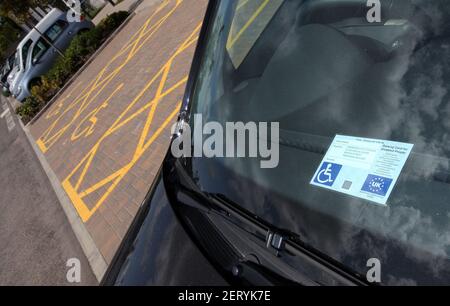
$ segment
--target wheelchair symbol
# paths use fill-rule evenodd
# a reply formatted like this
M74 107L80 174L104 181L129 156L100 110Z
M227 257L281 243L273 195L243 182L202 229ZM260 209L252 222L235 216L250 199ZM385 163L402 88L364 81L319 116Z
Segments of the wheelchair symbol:
M323 185L332 186L336 178L342 167L342 165L324 162L321 167L314 181L318 183Z
M320 172L319 170L318 176L317 178L318 182L323 184L333 182L331 168L332 168L332 164L328 164L324 170L323 168ZM324 177L325 177L325 179L321 179Z

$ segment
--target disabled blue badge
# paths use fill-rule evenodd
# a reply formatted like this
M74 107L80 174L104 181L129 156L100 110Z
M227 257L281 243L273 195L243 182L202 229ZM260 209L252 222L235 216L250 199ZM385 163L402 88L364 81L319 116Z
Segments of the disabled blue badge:
M322 165L317 173L317 174L314 179L314 182L323 185L328 186L332 186L334 183L342 167L342 165L332 163L324 162L323 161Z
M386 205L404 166L411 152L414 145L406 143L397 142L386 140L340 135L336 135L317 169L312 176L310 184L319 187L362 199L385 206Z

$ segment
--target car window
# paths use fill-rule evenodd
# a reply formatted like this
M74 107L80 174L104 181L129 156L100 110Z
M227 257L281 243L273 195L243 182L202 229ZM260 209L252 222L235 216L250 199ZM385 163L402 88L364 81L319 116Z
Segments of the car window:
M45 32L45 36L51 41L55 41L62 32L67 25L67 22L66 22L62 20L58 20Z
M32 56L32 63L34 63L40 59L50 47L50 45L42 38L38 40L33 49Z
M209 33L191 104L190 125L194 126L195 114L201 114L203 122L219 122L223 127L229 122L279 122L279 165L273 169L261 169L258 159L247 158L193 157L186 164L197 186L207 194L219 194L279 228L298 234L308 246L344 264L352 270L365 276L367 259L378 258L383 264L384 282L391 284L449 284L450 277L450 120L450 0L408 0L382 1L380 21L369 19L370 11L366 0L294 0L274 1L264 0L232 1L222 0ZM396 142L413 146L402 169L397 172L398 181L380 180L366 174L356 178L353 171L325 164L324 159L338 136ZM321 172L330 174L328 181L332 183L338 173L353 176L354 180L344 181L332 189L313 183ZM383 204L349 194L344 190L353 188L376 199L390 187L392 191ZM378 172L391 170L400 155L394 153L384 160ZM353 160L360 158L361 147L355 146L341 155ZM371 151L371 145L365 145L364 150ZM194 138L207 136L193 133Z
M22 48L21 57L22 66L25 70L27 67L27 61L29 50L32 44L32 40L28 40L24 45Z

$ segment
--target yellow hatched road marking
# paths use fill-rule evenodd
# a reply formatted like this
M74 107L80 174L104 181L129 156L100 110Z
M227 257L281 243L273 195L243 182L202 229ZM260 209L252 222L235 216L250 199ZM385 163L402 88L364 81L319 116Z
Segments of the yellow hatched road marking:
M162 67L158 73L153 77L120 115L105 133L101 136L93 147L67 177L62 183L63 187L72 201L82 220L86 222L104 202L124 177L137 162L164 130L170 122L172 122L178 113L181 105L179 102L177 106L165 120L150 137L146 142L146 140L150 133L155 113L159 104L163 98L187 82L187 76L185 76L174 85L167 89L165 89L169 73L172 69L174 60L189 47L193 46L197 39L201 25L200 23L184 42L179 47L166 63ZM80 188L89 170L94 159L97 155L104 140L142 113L148 109L148 114L133 155L131 159L126 165L90 186L81 191ZM152 84L156 82L159 77L160 80L155 95L148 103L133 113L129 114L131 110L142 97ZM109 184L107 189L90 209L84 201L83 198ZM72 182L79 170L81 170L80 176L75 181L74 186Z
M97 75L95 78L65 110L58 118L56 118L37 141L37 144L43 153L46 153L50 147L56 143L59 139L78 119L84 111L97 97L116 76L137 53L175 11L184 0L176 0L174 6L169 12L159 19L153 25L149 27L150 22L154 20L155 16L172 1L167 0L160 5L139 30L111 60L107 64ZM55 129L62 118L77 105L80 105L72 119L65 125L59 129ZM120 56L124 55L128 50L129 52L125 60L115 69L105 77L103 76L107 70ZM92 96L93 92L100 87L100 89Z

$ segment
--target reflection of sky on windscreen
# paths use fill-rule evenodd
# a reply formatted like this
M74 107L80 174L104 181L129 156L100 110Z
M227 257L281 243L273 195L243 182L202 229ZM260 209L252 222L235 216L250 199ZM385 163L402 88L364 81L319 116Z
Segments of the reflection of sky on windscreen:
M280 167L287 163L290 167L284 176L274 178L283 169L261 170L257 161L253 162L243 159L224 160L226 167L245 177L255 179L259 185L278 192L295 183L299 187L292 192L303 205L325 212L332 205L339 205L334 213L336 218L358 226L352 230L344 229L339 223L314 225L314 231L308 231L309 244L318 245L338 259L343 259L364 249L363 253L380 259L382 263L388 261L390 254L385 245L374 242L357 227L362 227L400 244L406 259L427 267L437 278L445 279L450 271L447 262L450 255L450 221L441 221L450 218L450 210L444 205L450 197L450 185L432 180L437 172L449 173L450 141L450 92L450 32L447 27L450 16L450 0L437 1L413 0L429 15L433 34L444 36L415 51L409 50L389 61L373 63L366 76L348 82L365 82L362 88L350 88L342 91L333 90L332 97L320 102L322 107L331 111L305 115L305 119L314 123L324 120L329 126L346 127L353 135L400 141L414 144L413 152L414 160L407 164L414 175L406 175L404 188L389 199L388 207L362 205L362 200L349 197L343 206L341 202L334 203L316 202L327 197L310 190L298 190L305 183L301 181L304 169L293 162L287 162L285 157L292 153L280 152ZM197 110L207 116L213 114L218 121L235 121L237 115L227 107L228 103L236 103L239 97L231 95L230 100L224 99L223 77L233 71L224 71L225 50L216 40L209 48L213 53L206 61L206 69L202 69L202 83L198 92L198 98L202 103ZM274 222L279 221L291 226L291 230L301 233L307 230L299 222L299 216L294 214L288 205L277 205L261 193L248 192L247 187L235 181L227 181L235 193L244 199L249 210L263 216L269 214ZM274 57L290 57L299 47L299 40L285 41ZM268 110L257 108L265 101L255 93L258 104L248 100L238 102L255 106L247 111L256 117ZM399 284L414 284L415 280L389 275L387 282ZM298 101L303 104L306 111L311 109L318 100ZM423 189L410 187L425 181L429 183ZM270 101L280 108L286 101ZM425 38L415 37L414 46ZM303 95L300 91L292 95L297 97ZM356 112L355 101L361 101ZM216 27L213 31L218 32L224 28ZM282 85L278 90L286 90ZM357 68L349 66L348 70Z

